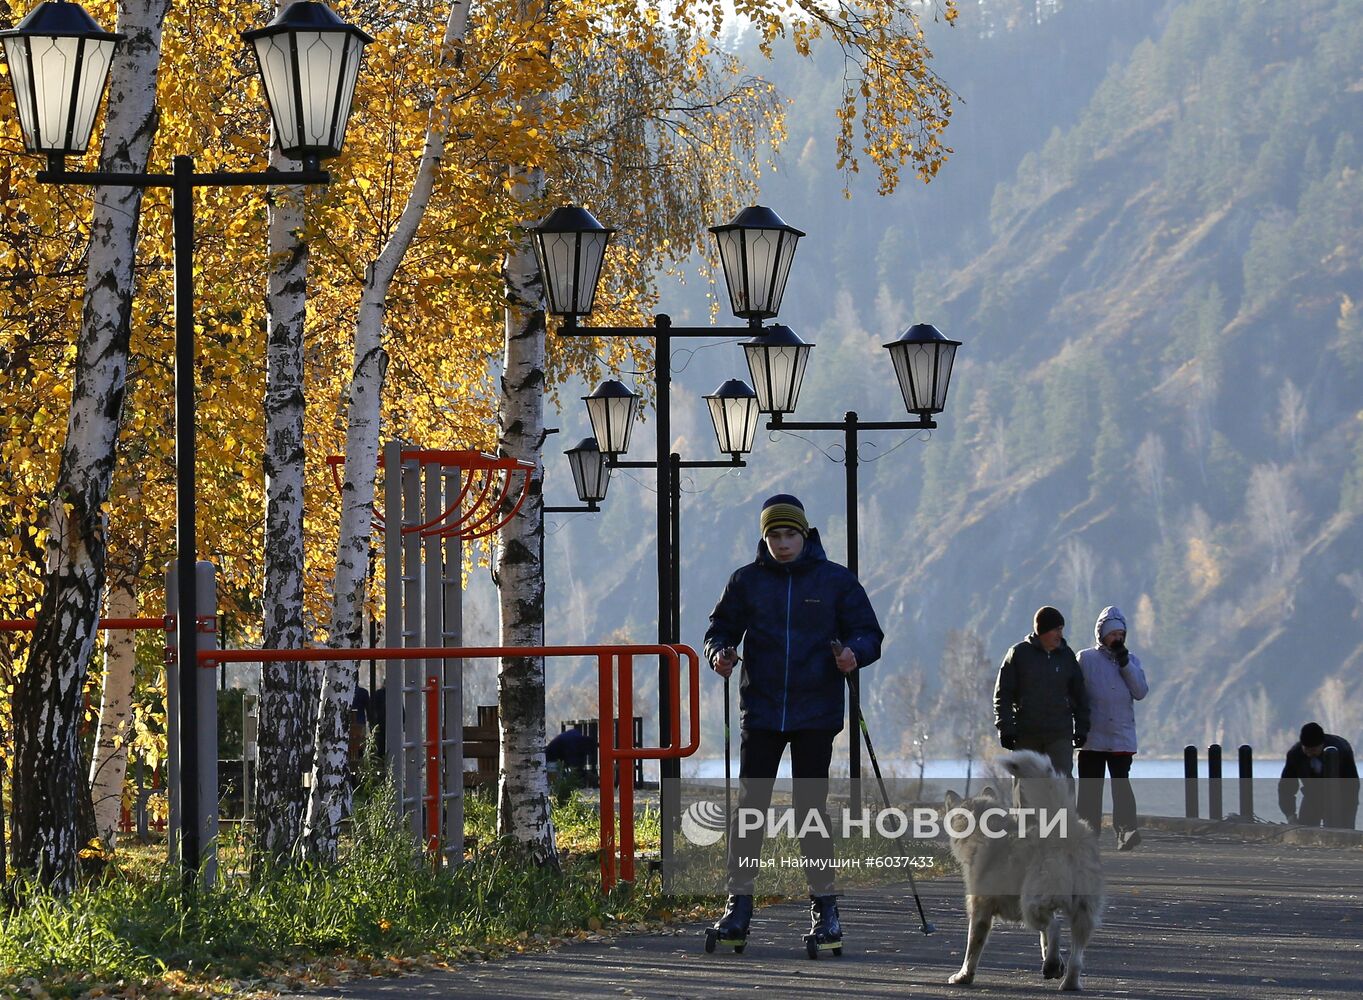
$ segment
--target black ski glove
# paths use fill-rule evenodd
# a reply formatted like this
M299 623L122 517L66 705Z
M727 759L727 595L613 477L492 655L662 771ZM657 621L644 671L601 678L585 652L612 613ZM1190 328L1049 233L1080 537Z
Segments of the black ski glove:
M1001 734L999 738L1001 746L1006 750L1011 751L1016 749L1017 743L1017 737L1012 734Z
M1074 748L1082 748L1087 742L1087 734L1076 734L1072 740Z
M1128 664L1130 655L1124 643L1115 643L1111 648L1120 667L1124 667Z

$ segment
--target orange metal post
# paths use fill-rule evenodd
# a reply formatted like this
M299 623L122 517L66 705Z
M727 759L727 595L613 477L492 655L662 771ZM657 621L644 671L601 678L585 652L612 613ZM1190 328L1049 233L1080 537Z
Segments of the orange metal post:
M633 693L632 654L622 653L619 660L618 714L612 727L616 742L623 742L626 751L619 755L617 764L620 808L620 827L621 879L633 882L635 875L634 792Z
M602 652L598 659L599 686L598 707L598 770L600 785L600 826L599 849L603 891L607 892L615 886L616 878L615 804L611 776L616 757L610 721L613 716L613 667L616 653Z

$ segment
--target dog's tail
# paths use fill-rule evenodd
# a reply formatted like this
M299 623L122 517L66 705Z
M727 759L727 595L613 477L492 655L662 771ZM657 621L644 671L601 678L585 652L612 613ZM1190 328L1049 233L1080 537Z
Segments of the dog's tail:
M1017 788L1020 805L1043 810L1054 815L1071 808L1072 802L1069 784L1066 778L1055 771L1048 758L1037 753L1023 750L1004 755L999 762L1006 771L1018 780Z

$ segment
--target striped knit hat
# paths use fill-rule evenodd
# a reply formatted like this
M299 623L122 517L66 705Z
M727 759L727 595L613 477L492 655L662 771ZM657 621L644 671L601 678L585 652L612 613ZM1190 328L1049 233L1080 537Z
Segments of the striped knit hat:
M763 504L760 517L760 533L764 538L769 531L778 528L792 528L799 531L802 536L808 536L809 526L802 503L796 497L786 494L778 494L767 499Z

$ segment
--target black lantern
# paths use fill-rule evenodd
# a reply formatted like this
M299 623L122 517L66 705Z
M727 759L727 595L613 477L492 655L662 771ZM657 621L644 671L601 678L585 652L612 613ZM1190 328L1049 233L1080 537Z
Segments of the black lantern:
M108 77L114 48L123 35L104 31L80 5L62 0L39 3L13 30L1 32L25 145L30 152L46 153L53 160L86 152Z
M772 414L787 414L795 411L810 350L814 345L805 342L787 326L778 324L764 329L762 334L742 343L761 412Z
M590 421L601 452L612 457L626 453L639 402L639 396L618 380L610 379L601 382L591 394L583 398L586 404Z
M754 322L777 315L798 240L806 234L789 226L772 210L758 205L741 210L730 224L712 227L710 231L716 235L733 311L736 316Z
M960 342L948 340L932 324L916 324L908 329L899 339L885 346L890 352L903 397L908 410L925 416L941 412L945 407L955 354Z
M705 396L710 412L720 451L736 456L750 452L759 420L759 407L757 395L749 384L732 378L719 386L714 393Z
M606 246L614 230L603 226L592 214L583 208L570 206L557 208L534 229L534 243L548 302L548 311L555 315L575 317L586 315L592 311Z
M253 45L273 120L276 144L285 157L306 162L338 156L341 152L364 48L373 38L356 26L343 21L324 3L313 0L299 0L285 7L268 26L243 32L242 37Z
M600 450L596 438L586 437L565 452L569 462L579 499L584 503L593 505L605 499L609 483L610 471L606 459Z

